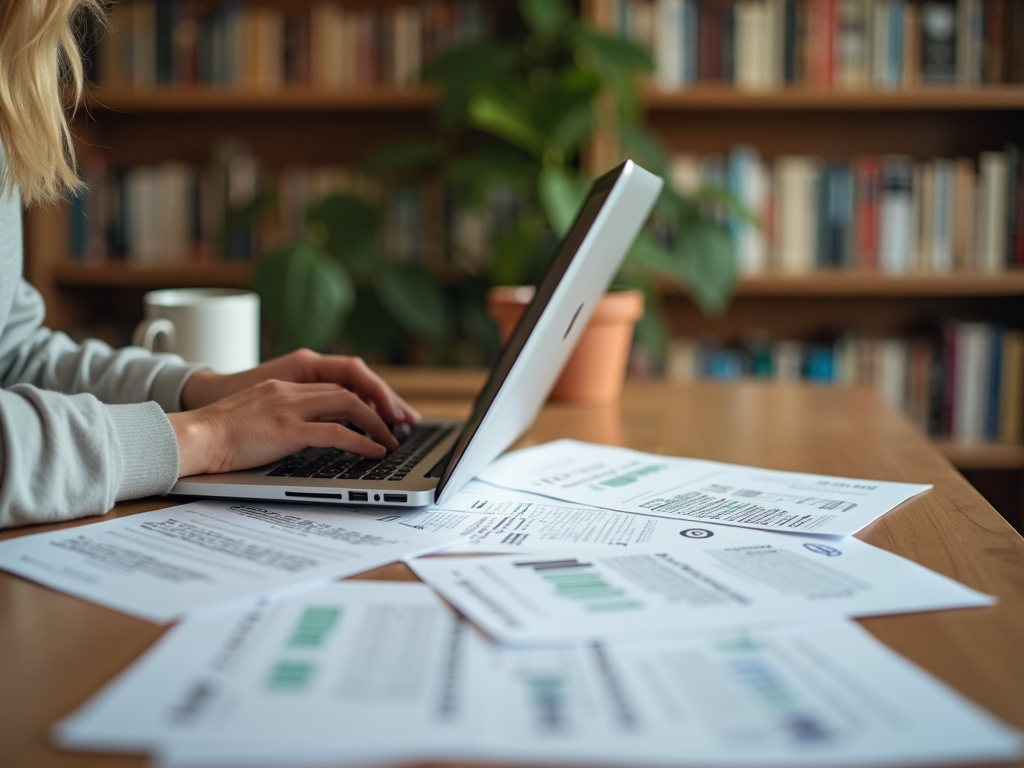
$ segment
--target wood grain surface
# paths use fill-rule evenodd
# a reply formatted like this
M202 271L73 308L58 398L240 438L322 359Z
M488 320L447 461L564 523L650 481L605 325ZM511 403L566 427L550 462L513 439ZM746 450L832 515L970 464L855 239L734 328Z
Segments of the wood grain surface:
M631 382L620 404L600 408L550 403L517 445L527 446L563 436L655 452L755 465L777 469L934 484L935 489L907 502L859 533L858 537L999 598L996 607L870 619L861 623L885 643L1012 725L1024 730L1024 541L901 415L885 407L870 390L769 384L695 385ZM48 733L55 722L76 708L139 656L162 634L164 628L44 588L19 578L0 573L0 766L66 768L141 766L144 758L70 753L51 747ZM391 370L384 374L426 415L461 415L468 412L470 397L483 378L479 372L427 372L421 375ZM35 526L0 532L1 539L133 514L175 503L168 499L147 499L118 505L109 515L52 526ZM393 564L357 578L414 579L404 565Z

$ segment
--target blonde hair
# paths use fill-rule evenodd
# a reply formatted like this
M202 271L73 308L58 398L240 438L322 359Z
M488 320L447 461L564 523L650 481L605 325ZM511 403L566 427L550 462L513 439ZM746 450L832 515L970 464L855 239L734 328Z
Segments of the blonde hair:
M57 201L65 192L77 190L81 185L75 169L74 148L66 110L73 110L81 100L83 89L83 64L73 27L77 13L92 12L102 19L102 11L96 0L0 0L0 141L4 155L0 175L0 196L9 196L17 185L26 203Z

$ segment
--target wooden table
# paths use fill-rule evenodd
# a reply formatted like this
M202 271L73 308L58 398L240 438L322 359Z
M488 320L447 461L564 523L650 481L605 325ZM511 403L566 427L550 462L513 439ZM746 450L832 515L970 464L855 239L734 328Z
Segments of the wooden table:
M649 451L808 472L934 484L935 488L866 528L857 536L1000 599L996 607L870 619L861 623L888 645L1014 726L1024 730L1024 541L911 425L867 390L818 388L798 385L676 385L636 382L629 384L621 405L599 408L550 404L518 445L524 446L563 436ZM40 766L141 766L142 758L74 754L55 750L48 742L48 729L144 652L163 633L161 627L54 592L16 577L0 573L0 765L21 768ZM427 415L466 414L470 397L482 381L481 373L389 373L392 382ZM111 515L128 515L175 503L159 498L119 504ZM363 578L412 579L409 569L396 564L366 574ZM3 532L0 538L29 534L59 526L41 526ZM64 525L90 524L94 519Z

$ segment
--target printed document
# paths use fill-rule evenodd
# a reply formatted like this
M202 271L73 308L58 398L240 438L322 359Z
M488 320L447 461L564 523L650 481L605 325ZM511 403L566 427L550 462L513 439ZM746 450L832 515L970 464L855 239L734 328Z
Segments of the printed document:
M412 555L435 551L458 539L456 535L400 526L393 514L380 521L371 514L327 508L257 502L202 501L62 530L27 536L0 542L0 568L56 589L158 623L169 622L187 613L234 600L250 600L279 591L307 587L354 574Z
M1021 755L1019 736L849 622L753 632L730 630L705 637L623 645L606 642L526 651L487 644L422 585L347 581L264 604L194 617L171 629L150 652L56 730L64 747L105 751L158 751L164 766L307 766L366 766L444 760L634 765L839 766L1011 760Z
M719 523L770 530L846 536L856 532L897 505L932 486L777 471L701 460L656 455L620 448L564 439L506 454L480 473L479 479L506 488L531 492L580 504L676 519Z
M479 758L517 764L523 762L635 766L721 765L740 766L859 766L928 763L961 763L1008 760L1021 755L1020 736L885 647L853 622L834 624L749 633L730 632L709 638L622 645L598 643L559 650L497 651L492 655L496 670Z
M375 761L403 762L446 750L469 739L472 710L464 701L468 684L482 680L467 665L486 663L484 640L423 584L348 580L257 606L232 608L191 618L171 629L146 656L57 729L57 739L65 747L112 752L145 752L189 738L214 739L258 751L280 746L300 751L304 745L328 743L336 750L334 762L357 765Z
M507 553L552 551L621 550L647 546L673 546L681 537L696 538L710 536L749 535L749 529L716 525L697 526L687 522L556 501L550 498L521 491L513 491L478 481L470 481L462 491L440 507L432 507L402 519L400 524L439 533L446 531L457 534L459 543L446 548L447 552Z
M827 543L819 538L775 535L749 531L747 537L684 539L674 547L644 551L477 557L427 558L407 561L414 571L493 638L511 645L536 645L613 638L690 634L716 628L764 626L953 608L980 607L994 604L994 599L894 554L852 538Z

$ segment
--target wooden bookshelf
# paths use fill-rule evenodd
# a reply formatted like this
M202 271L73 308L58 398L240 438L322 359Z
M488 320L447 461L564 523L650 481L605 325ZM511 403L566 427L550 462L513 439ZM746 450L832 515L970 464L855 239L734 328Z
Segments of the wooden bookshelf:
M94 264L67 262L58 265L54 270L54 280L57 285L71 287L136 288L151 289L173 287L201 287L240 288L248 284L252 271L251 264L197 264L167 267L138 267L122 263L100 263Z
M949 297L1024 296L1024 271L993 275L965 274L896 277L874 274L850 273L825 273L802 276L767 275L740 279L734 294L738 297L854 297L877 298L900 297ZM162 267L144 267L118 262L83 263L66 261L54 267L53 278L61 286L146 287L198 286L225 287L238 287L246 285L251 275L251 265L243 263L201 263ZM665 292L678 293L674 284L664 283Z
M989 85L978 87L922 87L913 89L846 91L799 88L763 91L743 91L731 87L702 85L669 93L652 86L645 90L645 105L652 111L697 110L760 111L936 111L991 111L1024 109L1024 85Z
M91 114L107 112L287 112L320 111L340 112L425 110L434 104L435 98L433 90L427 87L404 89L391 88L344 90L322 90L310 88L287 88L258 90L208 86L155 88L142 90L127 88L110 88L91 86L88 90L84 109Z
M974 88L927 88L884 91L846 91L802 89L771 91L744 91L729 87L700 86L670 93L650 86L644 92L644 103L649 111L702 110L754 111L999 111L1024 109L1024 86L989 86ZM277 89L245 89L207 86L140 89L91 86L87 91L86 108L89 112L118 111L216 112L233 111L296 111L421 110L433 106L435 94L432 88L322 89L288 87Z
M899 276L852 272L826 272L799 276L769 275L745 278L738 283L736 293L740 297L852 297L877 298L922 297L927 298L950 297L1024 296L1024 271L990 275L965 273L945 275L921 275Z
M958 469L963 471L980 470L1024 470L1024 445L1018 444L984 443L959 443L946 440L937 440L933 443L950 461Z

